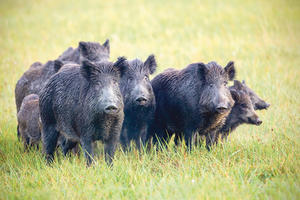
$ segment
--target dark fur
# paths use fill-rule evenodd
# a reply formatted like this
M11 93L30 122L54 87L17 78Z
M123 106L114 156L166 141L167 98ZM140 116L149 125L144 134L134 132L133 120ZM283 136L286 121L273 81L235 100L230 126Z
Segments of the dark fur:
M31 146L38 146L40 139L41 134L38 122L39 116L39 99L38 95L34 94L29 94L31 95L26 96L23 101L17 116L19 127L20 136L22 139L24 144L24 148L26 149Z
M58 59L62 61L72 61L76 63L80 64L83 58L95 62L103 60L108 60L110 55L110 47L109 40L107 40L101 45L100 43L96 42L79 42L78 47L74 49L71 47L66 50Z
M125 115L122 129L121 138L122 147L127 148L129 145L131 140L134 140L138 148L140 149L141 141L145 142L144 141L148 130L148 126L152 119L154 114L155 108L155 99L149 76L155 72L157 66L154 55L150 55L145 62L137 59L129 61L124 62L123 66L119 66L122 68L122 77L120 85L121 91L123 96L124 104L124 113Z
M230 113L226 119L224 126L218 131L218 135L215 137L213 142L211 143L217 144L218 142L219 135L221 135L222 140L227 139L228 135L234 131L237 127L243 124L251 124L259 126L262 122L259 118L255 111L254 106L255 103L252 102L249 93L246 92L250 90L249 89L255 94L254 92L243 83L235 79L234 84L234 85L230 87L230 91L233 98L235 102L233 107ZM196 140L200 140L203 138L196 138Z
M49 61L44 65L39 62L33 63L27 71L23 75L19 80L16 85L15 94L16 100L17 112L18 112L24 97L30 94L39 94L39 92L49 78L55 73L59 70L62 65L58 65L53 61ZM64 61L64 65L68 61L73 62L79 64L83 58L90 59L88 60L94 61L107 60L109 57L109 44L108 39L104 44L107 46L103 46L98 43L88 42L80 42L79 47L75 49L71 56L70 52L70 48L63 53L57 60Z
M257 110L267 109L270 105L270 104L261 99L255 92L246 85L245 81L243 81L242 84L243 89L249 96L253 105L254 109Z
M89 61L84 61L80 67L69 67L53 75L41 92L40 97L40 109L42 125L42 139L43 145L48 161L53 160L53 155L57 142L59 134L62 134L66 139L74 144L80 142L86 156L88 165L91 164L93 155L92 142L98 140L102 140L105 145L105 153L106 161L110 163L119 140L124 115L123 110L123 102L121 93L119 89L120 69L115 67L113 63L106 61L92 63Z
M156 100L156 105L155 118L149 134L148 139L154 136L154 142L156 137L162 140L167 140L174 132L179 138L182 134L188 147L191 147L192 138L196 131L206 136L207 140L207 146L209 149L211 137L215 135L217 130L224 124L226 118L229 113L234 102L226 85L228 81L233 79L235 75L235 70L233 62L229 62L225 68L223 68L214 62L207 63L209 64L197 63L191 64L182 70L168 70L155 77L151 82L154 92Z
M58 65L58 63L54 61L48 61L46 64L42 65L41 63L37 62L32 65L31 66L22 76L18 81L16 85L15 92L15 98L17 110L17 114L19 112L20 108L20 107L25 96L32 94L36 94L38 95L40 91L45 85L48 79L59 70L62 65ZM17 125L17 129L18 137L20 137L20 134L19 125Z
M40 63L34 63L23 75L19 80L16 85L15 92L15 97L17 109L17 112L19 112L20 107L22 103L24 97L30 94L39 94L39 93L41 89L45 84L48 79L55 73L59 70L55 65L54 61L48 61L47 63L43 65Z
M221 128L222 129L218 132L222 134L222 139L227 138L227 137L231 131L232 133L238 126L246 123L247 124L252 124L257 125L259 126L262 122L259 118L254 109L254 107L249 95L245 90L244 91L245 87L240 81L235 80L234 85L230 87L230 90L233 98L235 102L233 107L231 111L226 120L225 125Z
M49 61L44 65L39 62L33 63L30 67L22 76L18 81L16 85L15 92L15 100L18 114L23 98L30 94L39 94L40 90L44 87L48 79L54 74L65 64L69 62L79 64L82 59L86 58L92 61L96 61L105 60L109 58L109 41L107 40L102 46L98 43L88 42L80 42L79 47L75 49L71 48L67 49L59 58L59 60L55 61ZM19 128L17 128L18 134L19 137Z

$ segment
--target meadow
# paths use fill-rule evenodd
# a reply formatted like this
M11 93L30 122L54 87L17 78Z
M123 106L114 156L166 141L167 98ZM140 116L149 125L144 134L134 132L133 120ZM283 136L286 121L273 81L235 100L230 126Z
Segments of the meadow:
M233 0L226 1L210 0L139 1L135 0L102 1L92 0L79 1L39 0L0 0L0 7L0 199L300 199L300 125L299 121L300 101L300 0L247 0L243 1ZM92 167L86 168L84 156L57 157L52 167L47 165L41 151L24 152L23 144L17 140L16 125L16 112L14 96L15 83L34 61L45 62L56 58L70 46L77 47L79 41L93 41L104 42L106 38L110 38L111 60L115 60L119 56L125 56L130 59L138 57L144 60L152 53L157 57L158 67L155 75L170 67L181 69L193 62L205 62L216 61L223 66L230 60L234 60L237 70L237 79L244 80L258 95L272 105L268 110L257 111L264 124L258 127L247 125L241 126L229 137L229 141L219 145L209 152L203 147L195 148L188 154L183 146L174 150L174 141L170 143L169 148L162 151L139 152L135 150L126 154L119 150L115 156L114 165L111 169L104 163L102 146L99 142L96 160Z

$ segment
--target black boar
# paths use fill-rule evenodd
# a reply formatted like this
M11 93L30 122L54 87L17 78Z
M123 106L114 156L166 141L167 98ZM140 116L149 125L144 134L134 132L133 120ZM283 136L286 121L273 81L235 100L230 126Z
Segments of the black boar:
M57 62L52 61L48 61L46 64L42 65L41 63L37 62L31 65L31 66L22 76L18 81L16 85L15 92L15 97L16 101L17 111L18 112L24 97L30 94L38 94L49 78L59 70L62 65ZM74 49L72 55L69 55L70 51L69 49L64 52L59 58L58 60L65 61L62 63L66 64L68 62L80 64L81 60L79 59L88 59L94 61L107 60L109 57L109 41L107 40L103 45L103 46L98 43L90 42L79 42L78 48Z
M154 92L156 100L156 108L154 122L151 127L147 140L152 137L166 140L170 135L174 133L178 136L182 134L190 150L192 139L196 131L207 137L207 149L211 144L211 140L214 136L219 128L223 126L224 122L232 107L234 102L226 85L229 80L233 80L235 73L234 62L229 62L224 69L215 62L211 62L207 64L199 63L191 64L182 70L168 70L156 76L151 82Z
M117 145L119 140L121 130L124 116L123 109L123 102L122 95L119 88L119 83L121 71L122 60L119 59L116 66L115 64L107 61L95 62L91 62L87 60L83 61L80 67L69 67L57 73L50 78L46 85L42 90L40 94L40 112L42 124L42 140L45 154L48 162L52 161L54 152L60 133L69 141L76 143L80 142L85 154L87 161L87 165L91 164L93 156L92 141L101 140L105 143L105 158L108 163L111 162Z
M125 62L122 68L122 73L123 73L120 84L120 88L123 96L124 106L124 120L120 139L123 147L125 149L130 145L130 141L134 140L138 149L140 149L141 141L145 142L145 138L148 130L148 126L153 118L154 113L155 109L155 99L149 76L155 72L157 66L155 58L153 55L150 55L145 62L137 59Z
M39 99L38 95L34 94L30 94L24 98L17 116L19 127L20 136L23 140L25 149L32 146L38 146L40 139L41 136L40 129L38 122L39 116Z
M40 90L44 87L48 79L59 70L62 66L60 62L49 61L43 65L39 62L32 64L30 68L26 71L18 81L16 85L15 92L15 98L17 111L18 113L22 102L24 97L30 94L39 94ZM74 49L70 48L61 55L58 60L62 60L65 65L67 62L80 64L81 59L88 59L92 61L96 61L105 60L109 58L109 41L107 40L103 45L103 46L98 43L90 42L79 42L78 48ZM19 131L17 127L18 133L19 137Z
M243 86L243 90L248 94L254 107L254 110L258 110L267 109L270 105L270 104L266 102L259 97L258 96L255 92L246 85L245 81L242 81Z

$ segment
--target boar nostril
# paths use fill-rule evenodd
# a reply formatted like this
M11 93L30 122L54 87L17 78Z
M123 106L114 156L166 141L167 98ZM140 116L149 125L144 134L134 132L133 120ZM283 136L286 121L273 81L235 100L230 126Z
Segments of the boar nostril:
M220 113L225 112L228 108L225 106L218 106L216 109L216 111Z
M259 118L256 123L257 126L258 124L258 126L262 124L262 122Z
M147 99L144 97L140 97L135 100L140 103L147 102Z
M118 108L114 105L110 105L106 107L105 108L105 112L108 113L114 113L118 111Z

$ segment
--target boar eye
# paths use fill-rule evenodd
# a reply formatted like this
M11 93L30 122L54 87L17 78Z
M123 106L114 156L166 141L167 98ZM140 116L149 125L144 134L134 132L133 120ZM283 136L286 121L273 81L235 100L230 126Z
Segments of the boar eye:
M146 74L144 78L146 81L149 81L149 78Z
M247 108L247 104L241 104L241 107L246 108Z
M129 77L128 80L130 82L134 79L131 77Z
M209 84L210 87L213 87L213 84Z
M225 86L229 83L227 81L224 81L224 86Z

